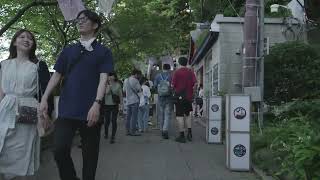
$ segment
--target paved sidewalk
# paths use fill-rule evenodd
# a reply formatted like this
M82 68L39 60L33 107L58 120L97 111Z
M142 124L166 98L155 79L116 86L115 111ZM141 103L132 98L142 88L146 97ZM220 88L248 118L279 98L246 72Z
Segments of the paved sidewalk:
M205 143L205 129L194 122L193 131L194 141L183 144L174 142L173 129L169 140L162 140L158 130L152 130L139 137L132 137L124 135L123 121L121 119L119 126L118 136L115 144L109 144L109 140L101 139L100 157L97 172L96 180L249 180L258 179L253 173L241 172L232 172L225 168L225 154L223 145L209 145ZM59 180L56 166L53 160L51 152L47 151L43 153L41 167L37 177L38 180ZM81 150L75 146L72 151L72 154L78 175L81 175L82 160L81 155Z

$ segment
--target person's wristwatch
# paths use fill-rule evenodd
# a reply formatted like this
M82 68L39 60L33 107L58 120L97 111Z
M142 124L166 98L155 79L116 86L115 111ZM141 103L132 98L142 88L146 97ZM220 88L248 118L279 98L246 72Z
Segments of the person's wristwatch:
M96 99L95 102L96 102L100 105L102 105L103 101L99 99Z

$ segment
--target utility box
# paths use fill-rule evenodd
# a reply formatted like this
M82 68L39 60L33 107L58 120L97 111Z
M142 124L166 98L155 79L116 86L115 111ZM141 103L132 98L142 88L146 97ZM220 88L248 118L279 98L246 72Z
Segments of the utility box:
M249 95L226 95L226 165L230 170L239 171L249 171L251 167L250 144L250 132L251 110L251 99Z

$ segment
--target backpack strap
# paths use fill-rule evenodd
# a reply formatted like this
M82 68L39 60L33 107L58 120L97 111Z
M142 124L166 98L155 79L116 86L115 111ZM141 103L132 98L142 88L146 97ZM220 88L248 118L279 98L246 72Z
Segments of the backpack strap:
M169 74L166 78L166 80L163 76L163 73L160 74L161 80L165 80L168 81Z

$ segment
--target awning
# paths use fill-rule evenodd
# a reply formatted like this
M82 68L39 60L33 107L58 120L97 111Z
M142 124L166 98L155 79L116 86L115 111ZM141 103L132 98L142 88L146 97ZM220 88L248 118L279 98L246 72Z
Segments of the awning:
M206 54L217 40L219 35L219 32L209 32L205 39L196 52L192 58L190 62L191 66L192 65L199 63L201 60Z

